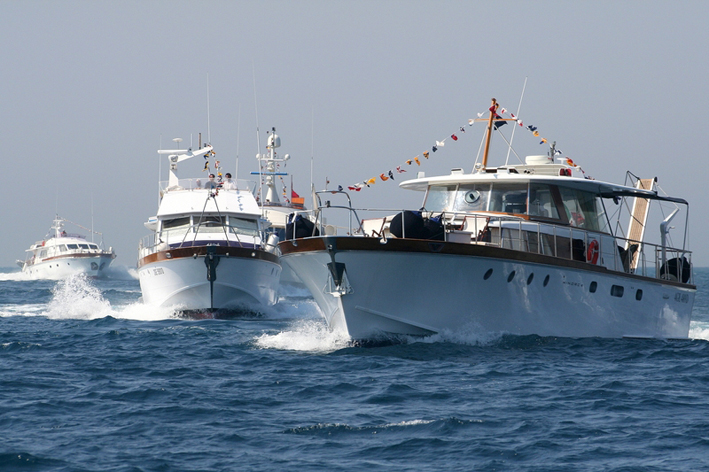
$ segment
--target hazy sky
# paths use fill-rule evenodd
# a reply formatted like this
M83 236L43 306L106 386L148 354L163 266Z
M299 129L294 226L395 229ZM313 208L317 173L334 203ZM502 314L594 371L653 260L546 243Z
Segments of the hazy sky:
M492 96L509 109L516 111L524 82L528 78L520 115L595 178L622 183L627 169L642 177L657 177L665 192L690 200L690 240L696 266L709 266L709 250L700 243L709 226L701 204L707 197L704 113L709 107L709 2L701 1L197 1L64 1L0 0L0 136L3 147L0 222L0 266L8 267L47 232L55 213L89 227L93 203L93 225L118 254L116 264L135 267L138 240L149 232L142 223L157 211L158 147L171 147L174 136L196 144L198 133L210 138L225 171L234 171L238 150L240 178L257 169L256 105L263 147L266 130L275 126L291 159L286 169L294 176L295 189L303 195L309 187L312 156L316 188L353 184L391 169L424 151L488 108ZM450 141L418 169L430 175L449 172L452 167L472 168L483 126L473 127L457 142ZM421 194L399 189L394 182L381 182L352 196L356 206L419 207ZM519 154L544 154L547 149L520 132L514 139ZM200 175L201 162L181 167L181 176Z

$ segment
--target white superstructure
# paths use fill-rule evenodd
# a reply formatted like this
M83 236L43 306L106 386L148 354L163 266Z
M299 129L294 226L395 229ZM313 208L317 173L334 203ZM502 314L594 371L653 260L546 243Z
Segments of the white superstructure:
M196 150L160 150L158 154L167 155L170 165L168 183L161 183L161 198L157 214L144 224L152 233L141 240L139 249L138 272L144 303L165 306L173 306L185 312L202 311L218 314L228 310L272 305L277 302L277 291L281 268L272 246L268 251L264 235L265 221L252 193L253 183L237 180L235 189L222 188L220 168L215 161L215 171L220 176L213 185L208 178L178 179L177 164L191 158L205 157L205 170L210 169L209 160L214 154L211 144Z
M33 279L50 279L59 280L77 274L84 274L90 277L100 277L104 275L113 260L116 256L112 248L105 250L98 244L87 240L83 235L66 232L65 225L68 221L56 215L50 230L44 239L33 244L26 250L27 254L25 261L17 261L23 272Z
M355 224L348 232L354 236L321 236L281 241L282 264L291 268L309 288L331 329L344 331L355 339L395 335L422 335L463 330L482 333L580 337L638 337L687 338L696 289L692 279L691 254L683 242L672 246L667 238L671 218L688 207L686 200L659 195L655 179L633 179L629 185L620 185L583 178L579 168L566 160L555 163L553 145L549 156L529 156L523 164L487 167L487 145L483 161L470 174L456 168L448 175L405 181L399 187L425 192L423 209L360 220L362 211L350 208ZM649 207L667 210L660 218L648 218ZM497 107L494 98L487 130L490 136ZM320 207L321 212L336 208L328 202ZM621 215L629 221L628 227L619 226ZM687 231L675 230L685 240ZM332 199L337 192L322 192Z

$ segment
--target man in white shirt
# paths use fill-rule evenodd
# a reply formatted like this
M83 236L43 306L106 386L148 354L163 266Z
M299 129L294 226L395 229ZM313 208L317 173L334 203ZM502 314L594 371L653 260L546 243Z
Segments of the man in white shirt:
M226 179L223 184L222 188L225 190L236 190L237 188L236 183L232 180L232 176L230 173L226 173L225 178L226 176Z

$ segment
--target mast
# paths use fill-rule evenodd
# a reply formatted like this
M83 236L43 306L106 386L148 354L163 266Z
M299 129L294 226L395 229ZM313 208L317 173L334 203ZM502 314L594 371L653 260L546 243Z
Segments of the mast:
M498 105L495 98L491 98L492 103L490 109L490 116L488 120L486 135L486 139L484 152L482 164L483 171L487 166L488 157L491 138L493 122L495 117L497 114L496 112Z

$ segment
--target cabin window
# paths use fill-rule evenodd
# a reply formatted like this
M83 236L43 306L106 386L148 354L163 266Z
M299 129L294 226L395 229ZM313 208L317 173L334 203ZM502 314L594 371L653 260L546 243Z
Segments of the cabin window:
M162 229L165 230L174 229L179 227L190 226L190 216L184 217L171 219L167 219L162 221Z
M582 228L593 231L608 231L604 211L599 199L594 193L563 187L559 188L567 218L571 226Z
M557 207L554 202L551 188L549 185L535 184L531 184L529 193L530 197L529 209L528 210L530 216L536 216L555 219L559 220L559 215Z
M441 185L437 186L430 186L427 193L424 203L426 210L433 212L438 212L451 211L456 187L455 185L450 185L446 186Z
M60 245L59 248L60 252L67 252L67 246L65 245Z
M42 250L39 255L40 258L45 258L47 256L47 252L46 250Z
M458 212L482 211L486 211L488 205L490 190L490 184L468 184L466 185L460 185L455 194L452 205L452 210Z
M527 200L528 188L527 184L520 184L496 183L493 187L491 193L489 211L503 212L508 213L523 214L527 214Z
M89 249L89 245L87 244L79 244L79 246L83 249Z
M67 245L68 249L72 250L76 250L80 247L76 244L69 244Z
M95 244L89 244L89 247L94 250L98 250L99 249L97 245Z
M241 218L230 216L228 220L229 230L231 233L238 234L242 234L254 236L258 234L258 221L256 220Z
M195 216L194 219L194 225L197 231L201 233L224 233L223 224L223 218L220 216L212 215L199 217Z

